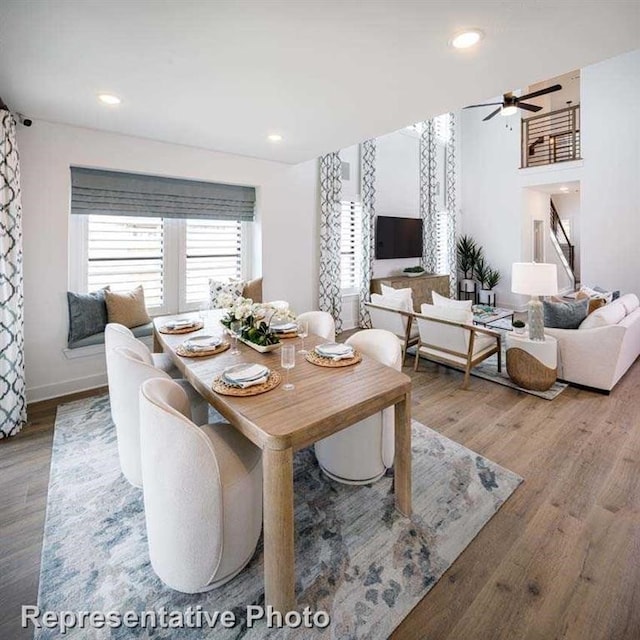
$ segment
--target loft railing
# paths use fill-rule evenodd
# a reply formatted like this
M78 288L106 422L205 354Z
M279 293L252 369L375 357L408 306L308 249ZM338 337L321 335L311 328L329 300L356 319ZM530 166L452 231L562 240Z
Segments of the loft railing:
M522 159L522 168L545 165L581 159L580 138L580 105L574 105L560 110L531 117L521 121Z
M574 267L575 247L571 242L563 226L558 213L552 201L550 201L550 224L551 230L556 239L561 250L572 272L575 271Z

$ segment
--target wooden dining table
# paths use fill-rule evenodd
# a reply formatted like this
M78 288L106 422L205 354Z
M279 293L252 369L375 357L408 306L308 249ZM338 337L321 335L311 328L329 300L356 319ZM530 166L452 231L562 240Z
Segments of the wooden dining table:
M302 354L296 354L296 364L289 374L295 389L286 392L281 385L263 394L246 397L222 395L213 391L212 383L227 367L243 362L262 364L285 375L280 365L280 349L263 354L239 342L240 355L232 355L230 349L210 357L188 358L177 355L176 348L187 339L198 335L220 333L219 315L209 318L204 328L196 332L180 335L160 333L159 329L169 320L182 319L190 315L179 315L154 319L154 345L169 354L184 376L205 399L237 429L262 450L263 487L264 569L265 603L282 613L296 609L295 583L293 453L308 446L390 406L395 405L395 438L394 487L396 508L405 516L411 516L411 381L408 376L365 356L355 365L333 368L321 367L308 362ZM311 349L327 340L310 334L305 340L305 347ZM294 338L297 348L300 340Z

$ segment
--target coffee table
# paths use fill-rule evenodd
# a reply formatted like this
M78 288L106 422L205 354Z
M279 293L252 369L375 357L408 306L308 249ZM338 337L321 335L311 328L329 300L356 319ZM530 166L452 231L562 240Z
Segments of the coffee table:
M475 305L472 307L473 315L473 322L474 324L491 328L492 324L507 319L513 319L514 311L506 308L488 307L481 305ZM511 327L500 326L499 328L504 329L511 330Z

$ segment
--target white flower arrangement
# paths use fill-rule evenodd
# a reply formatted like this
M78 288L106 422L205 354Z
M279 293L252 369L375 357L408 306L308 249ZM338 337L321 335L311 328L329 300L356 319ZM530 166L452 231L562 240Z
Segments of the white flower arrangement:
M249 298L238 297L227 306L227 314L220 320L224 326L229 327L233 321L240 321L242 325L240 332L242 338L262 345L275 344L280 341L270 328L272 320L276 318L284 322L296 318L289 310L284 311L266 303L255 303Z

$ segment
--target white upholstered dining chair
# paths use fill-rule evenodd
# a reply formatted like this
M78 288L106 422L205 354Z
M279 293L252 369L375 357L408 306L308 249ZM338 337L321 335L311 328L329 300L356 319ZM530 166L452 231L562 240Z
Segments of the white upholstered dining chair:
M142 354L127 347L118 347L107 351L109 394L112 416L116 429L119 458L122 472L126 479L134 486L142 487L140 444L139 391L142 383L148 379L159 378L171 380L170 376L147 362ZM182 387L191 402L194 419L199 425L208 422L208 404L191 386L186 380L177 380L176 384Z
M382 477L387 469L393 465L395 449L394 408L390 407L378 413L322 440L315 443L315 454L322 470L329 477L337 481L349 484L365 484L374 482ZM345 341L363 354L399 371L402 365L402 356L400 344L396 336L387 330L370 329L358 332Z
M148 363L161 370L166 372L173 378L180 378L183 376L174 364L169 354L161 353L152 353L146 345L142 341L135 337L132 331L128 328L121 324L115 323L107 323L105 330L105 351L118 347L126 347L138 352Z
M150 558L153 569L164 583L175 590L186 593L198 593L221 586L239 573L253 556L260 533L262 521L262 471L260 450L230 424L211 424L198 427L190 420L189 402L184 390L174 381L166 379L152 379L143 383L140 392L140 410L144 504Z
M308 332L317 335L329 341L334 342L335 340L335 323L333 317L328 312L320 311L308 311L298 315L296 319L298 321L306 321L308 324Z

